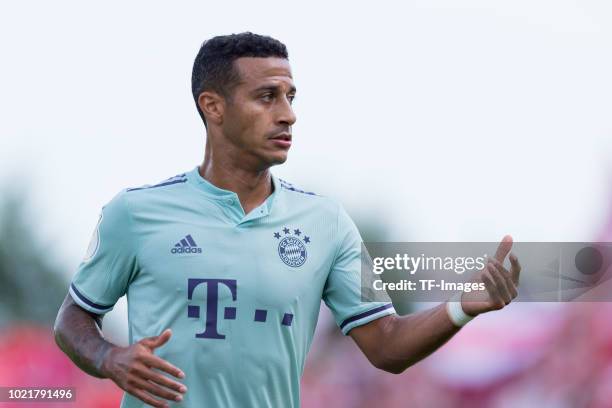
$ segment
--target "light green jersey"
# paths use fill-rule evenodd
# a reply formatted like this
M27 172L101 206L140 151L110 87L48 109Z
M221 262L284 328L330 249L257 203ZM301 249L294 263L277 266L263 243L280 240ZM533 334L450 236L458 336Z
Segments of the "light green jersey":
M122 295L127 294L130 344L172 328L173 335L168 343L156 350L156 354L183 370L187 376L183 381L188 388L183 401L171 406L198 407L298 407L300 380L317 321L321 298L330 308L339 327L345 335L353 328L395 312L391 303L361 302L361 238L356 227L342 207L330 199L300 190L273 176L274 192L260 206L245 214L236 194L216 187L201 177L196 169L154 185L122 191L104 207L92 241L70 287L70 294L81 307L99 315L108 312ZM121 407L145 407L141 401L125 393Z

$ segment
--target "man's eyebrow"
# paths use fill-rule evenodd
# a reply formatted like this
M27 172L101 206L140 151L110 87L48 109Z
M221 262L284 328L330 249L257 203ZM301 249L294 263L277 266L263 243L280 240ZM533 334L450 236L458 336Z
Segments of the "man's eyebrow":
M264 91L269 91L276 92L282 87L279 85L264 85L262 86L257 88L252 92L257 93ZM295 86L292 85L289 90L289 93L296 93L297 90Z

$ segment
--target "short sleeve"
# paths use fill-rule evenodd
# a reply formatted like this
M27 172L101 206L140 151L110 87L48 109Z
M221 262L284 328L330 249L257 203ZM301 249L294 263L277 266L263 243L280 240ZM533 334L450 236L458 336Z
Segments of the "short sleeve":
M323 293L323 300L333 313L336 322L345 336L351 329L395 312L391 301L377 302L368 302L362 301L361 292L361 275L362 239L356 226L344 209L340 206L338 215L337 228L338 249L325 285ZM363 255L365 261L371 261L366 250Z
M97 314L104 314L111 311L118 299L126 293L128 285L137 270L135 242L131 229L132 223L125 200L124 193L120 193L103 208L85 256L71 282L69 292L76 303L84 309Z

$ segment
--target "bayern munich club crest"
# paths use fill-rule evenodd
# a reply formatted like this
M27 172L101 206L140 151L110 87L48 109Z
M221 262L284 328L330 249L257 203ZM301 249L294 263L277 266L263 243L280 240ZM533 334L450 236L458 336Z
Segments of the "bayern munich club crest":
M311 242L310 237L302 234L304 233L298 228L292 230L286 227L279 232L274 232L274 237L279 240L278 247L278 253L281 260L287 265L291 267L300 267L306 262L307 256L307 250L306 245Z

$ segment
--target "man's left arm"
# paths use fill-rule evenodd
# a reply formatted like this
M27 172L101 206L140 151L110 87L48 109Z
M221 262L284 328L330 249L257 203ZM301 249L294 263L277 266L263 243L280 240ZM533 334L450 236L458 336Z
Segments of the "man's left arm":
M517 295L517 288L521 267L518 260L514 254L510 254L511 272L504 268L503 261L508 254L512 245L512 239L508 236L503 239L498 248L495 257L490 259L486 266L474 277L474 281L485 283L486 291L463 293L460 298L461 311L448 307L453 304L445 303L431 309L404 316L392 315L383 317L354 328L348 333L373 365L380 369L397 374L431 354L458 332L468 316L474 317L480 314L501 309L511 302ZM455 321L450 317L454 312L464 316L453 316Z

